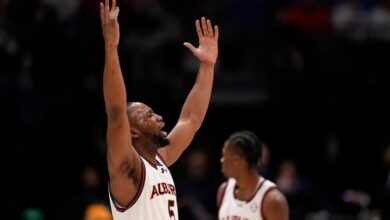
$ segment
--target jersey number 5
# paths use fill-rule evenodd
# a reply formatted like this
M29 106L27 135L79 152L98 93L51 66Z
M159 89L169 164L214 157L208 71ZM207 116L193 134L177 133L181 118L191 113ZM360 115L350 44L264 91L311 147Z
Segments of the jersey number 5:
M175 217L174 209L175 201L173 200L168 200L168 210L170 218L171 220L173 216L173 220L177 219Z

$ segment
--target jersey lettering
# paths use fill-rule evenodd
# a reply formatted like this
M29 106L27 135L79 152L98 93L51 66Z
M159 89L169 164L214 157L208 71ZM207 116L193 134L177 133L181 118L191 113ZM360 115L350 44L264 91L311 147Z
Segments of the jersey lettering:
M174 210L173 212L174 205L174 203L175 205L174 200L168 200L168 210L170 218L172 219L173 216L173 220L176 220Z
M171 184L165 183L159 183L154 185L153 186L153 187L150 199L152 199L156 196L164 195L165 194L176 195L176 193L175 186Z
M228 216L221 219L223 220L250 220L247 218L242 217L234 215L232 216Z
M110 204L114 220L127 220L131 219L154 220L178 220L178 209L176 199L176 191L173 179L168 169L157 156L156 159L159 165L159 168L157 168L141 157L142 164L144 169L142 174L143 176L143 183L139 188L137 194L138 196L134 198L130 205L123 207L118 206L111 196L110 193ZM164 169L164 174L161 173L161 167Z

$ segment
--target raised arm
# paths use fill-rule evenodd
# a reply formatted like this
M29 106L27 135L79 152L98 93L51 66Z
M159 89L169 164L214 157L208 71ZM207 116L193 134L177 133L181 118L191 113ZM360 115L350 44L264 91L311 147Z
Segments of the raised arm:
M116 5L116 0L112 0L111 9L110 7L109 0L105 0L105 3L100 3L100 12L102 29L105 45L105 62L103 78L103 88L106 111L108 120L107 135L107 146L108 144L107 157L108 167L110 178L110 188L112 195L119 204L123 206L127 205L135 195L141 175L141 163L140 159L132 145L130 133L130 126L126 109L126 90L120 66L118 54L117 50L119 42L119 25L117 19L119 13L119 9Z
M188 146L192 140L196 132L200 127L204 119L210 100L214 75L214 69L218 54L218 43L219 31L217 26L212 26L211 21L202 17L201 21L196 20L195 24L199 42L198 48L196 48L191 44L185 41L184 45L197 57L200 62L199 68L195 84L187 97L185 102L182 108L180 116L177 123L168 136L170 143L167 147L159 149L159 152L170 166L172 164L178 159L181 154Z

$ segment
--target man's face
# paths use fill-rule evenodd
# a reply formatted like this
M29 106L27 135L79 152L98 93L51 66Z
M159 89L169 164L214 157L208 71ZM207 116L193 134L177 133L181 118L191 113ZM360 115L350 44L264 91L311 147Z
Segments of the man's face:
M163 118L159 115L153 112L153 110L148 106L142 103L133 103L129 106L131 113L130 120L131 126L133 125L138 128L143 135L144 136L160 147L163 147L169 144L169 141L167 137L167 132L163 131L162 129L165 125Z

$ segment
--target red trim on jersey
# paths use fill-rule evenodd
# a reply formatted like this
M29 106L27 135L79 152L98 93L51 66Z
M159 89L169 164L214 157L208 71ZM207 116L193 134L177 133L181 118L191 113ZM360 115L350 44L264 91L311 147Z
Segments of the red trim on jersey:
M142 157L144 159L154 168L157 170L157 168L158 170L157 165L154 164L147 160L146 158ZM158 162L158 161L157 160L157 162Z
M256 195L259 190L262 186L266 180L263 177L262 180L258 187L257 188L254 192L252 196L246 200L244 201L247 203L251 202L251 201ZM235 190L233 190L233 195L234 199L240 200L238 199L237 198L235 192ZM237 187L237 183L235 183L234 189L238 188Z
M253 200L257 193L265 182L266 180L263 178L262 182L260 183L258 187L250 198L245 201L248 203L252 201L250 200Z
M113 201L114 206L117 211L122 212L126 211L127 210L133 206L136 202L140 196L143 190L144 186L146 173L145 170L145 165L141 158L142 167L141 172L141 180L137 190L137 192L136 194L129 204L125 207L119 207L119 205L116 201L110 191L111 198Z
M264 215L264 200L267 194L272 190L278 188L275 186L273 186L268 189L267 190L264 194L262 198L261 205L261 211L260 213L263 220L267 220L266 219Z
M164 158L157 152L157 155L166 167L168 167L168 166Z
M222 191L222 196L220 202L221 203L217 205L219 205L218 208L219 210L222 204L223 204L223 200L225 196L226 189L228 185L228 180L227 182L226 180L225 185Z

